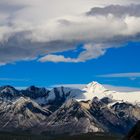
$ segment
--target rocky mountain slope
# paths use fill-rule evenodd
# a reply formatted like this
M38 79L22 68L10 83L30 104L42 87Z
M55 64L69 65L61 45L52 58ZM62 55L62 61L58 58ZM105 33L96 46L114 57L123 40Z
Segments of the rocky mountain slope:
M83 90L67 88L68 87L58 87L48 90L45 88L40 88L32 86L24 90L18 90L10 86L6 86L0 87L0 131L30 131L31 133L55 134L65 134L74 135L83 133L96 132L102 132L107 133L120 134L125 135L135 124L140 118L140 108L139 103L140 99L140 92L128 93L121 93L105 89L102 85L96 82L92 82L86 86ZM130 94L133 97L129 98Z
M39 105L35 102L33 101L29 98L20 97L20 98L16 100L13 102L8 101L0 103L0 129L1 131L5 130L7 131L14 130L18 129L17 130L21 129L22 130L27 130L33 127L40 125L40 123L46 119L46 117L50 115L52 113L49 110L45 109L44 109Z
M125 140L139 140L140 138L140 121L138 121L136 125L132 128L128 134L124 139Z

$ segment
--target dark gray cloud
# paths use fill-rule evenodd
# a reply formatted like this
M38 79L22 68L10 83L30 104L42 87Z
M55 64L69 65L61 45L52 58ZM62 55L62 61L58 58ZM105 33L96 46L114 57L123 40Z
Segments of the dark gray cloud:
M117 17L127 16L127 15L129 16L140 17L140 5L131 4L131 5L124 6L120 5L110 5L102 8L98 7L96 7L92 8L88 13L87 11L87 15L93 15L91 16L101 15L105 15L112 14Z
M27 6L25 5L13 5L6 3L0 3L0 12L5 13L11 13L12 12L13 13L17 11L22 9L23 8Z
M32 42L31 40L27 39L25 39L25 37L28 32L20 32L22 33L17 33L9 38L7 41L0 43L0 64L12 63L17 61L24 60L30 60L35 59L39 56L42 56L51 53L61 52L75 49L76 48L76 44L79 44L75 42L61 41L59 40L47 42Z

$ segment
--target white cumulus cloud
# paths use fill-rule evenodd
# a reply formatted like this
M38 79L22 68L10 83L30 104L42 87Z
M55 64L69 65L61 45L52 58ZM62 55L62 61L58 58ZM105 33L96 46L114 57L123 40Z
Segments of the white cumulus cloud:
M76 63L80 62L84 62L88 60L90 60L94 58L97 58L105 53L105 50L103 49L101 44L98 44L94 46L91 44L86 44L84 47L85 50L81 52L77 58L64 57L63 55L47 55L39 59L40 62L48 62L46 61L55 62L72 62Z

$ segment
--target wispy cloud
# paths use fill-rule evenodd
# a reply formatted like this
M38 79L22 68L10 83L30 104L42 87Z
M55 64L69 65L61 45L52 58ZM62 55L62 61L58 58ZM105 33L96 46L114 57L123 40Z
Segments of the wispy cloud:
M102 55L106 52L103 48L105 48L101 45L103 44L98 44L94 45L90 44L85 44L87 45L84 45L83 49L85 50L81 52L77 58L73 58L67 57L67 58L62 55L47 55L39 59L40 62L45 62L49 61L54 62L74 62L72 63L84 62L88 60L90 60L94 58L97 58Z
M31 79L24 79L12 78L0 78L0 81L11 81L22 82L26 82L30 80Z
M140 91L140 88L132 87L120 86L110 85L104 84L103 86L107 89L119 92L131 92Z
M138 71L137 73L133 72L134 73L119 73L107 74L101 75L97 75L97 77L106 78L133 78L131 79L135 78L139 78L140 77L140 73Z

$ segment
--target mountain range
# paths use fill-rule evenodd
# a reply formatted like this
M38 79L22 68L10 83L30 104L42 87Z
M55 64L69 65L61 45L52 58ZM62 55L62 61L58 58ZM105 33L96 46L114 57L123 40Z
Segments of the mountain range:
M33 86L23 90L18 90L11 86L4 86L0 87L0 131L12 132L16 131L27 132L38 134L46 134L53 135L66 134L73 135L87 133L111 133L116 134L123 135L127 134L140 118L140 92L130 92L126 93L122 92L111 91L105 88L100 84L96 82L90 82L83 90L78 89L74 89L66 87L56 87L50 90L44 88L40 88Z

